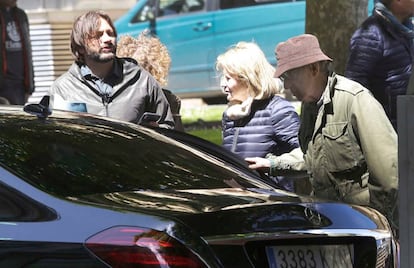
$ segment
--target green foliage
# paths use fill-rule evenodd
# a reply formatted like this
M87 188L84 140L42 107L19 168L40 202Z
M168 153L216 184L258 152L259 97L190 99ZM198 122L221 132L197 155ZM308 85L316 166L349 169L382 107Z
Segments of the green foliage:
M201 121L208 122L220 122L222 117L222 115L226 107L226 105L200 105L202 106L186 107L182 107L182 108L180 112L183 124L189 124L197 122L201 120Z
M204 139L219 145L223 144L222 143L222 139L221 128L211 128L209 129L196 129L188 131L188 133L193 135Z
M201 106L182 107L180 112L182 121L186 132L217 144L221 145L222 141L221 127L221 123L222 115L227 105L199 105Z

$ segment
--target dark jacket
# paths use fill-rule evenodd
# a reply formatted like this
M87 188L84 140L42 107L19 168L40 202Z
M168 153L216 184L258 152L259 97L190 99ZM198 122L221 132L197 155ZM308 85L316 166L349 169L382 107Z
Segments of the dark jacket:
M137 65L135 61L124 58L116 58L114 62L114 75L119 76L119 81L114 85L111 93L105 99L96 89L91 86L82 74L80 66L76 63L73 63L69 70L57 79L52 85L49 92L53 99L54 108L58 108L65 109L58 103L86 103L87 113L97 114L135 123L139 123L144 112L149 112L156 113L162 117L158 120L159 126L170 128L174 127L174 122L172 113L167 99L158 82L146 71Z
M180 113L181 107L181 99L176 95L169 90L164 88L163 87L163 91L169 103L171 111L173 115L175 125L174 129L178 131L185 131L184 128L181 117Z
M292 104L288 101L279 96L274 96L272 99L254 100L252 106L250 115L244 118L234 121L229 119L224 112L222 123L223 135L223 146L229 150L243 157L265 157L268 152L277 155L288 152L295 148L299 147L298 135L299 125L299 118Z
M350 53L345 73L345 76L360 83L371 91L377 100L382 104L387 115L396 130L396 100L398 95L406 94L409 79L412 69L412 64L414 57L414 49L412 39L406 36L398 27L383 16L374 11L373 15L369 17L353 35L350 44Z
M273 98L253 101L250 114L246 117L235 121L229 119L225 112L222 119L223 141L223 146L227 149L243 158L250 157L264 157L269 153L276 155L280 155L299 147L298 135L299 127L299 118L292 104L288 101L279 96L274 96ZM288 186L287 189L292 191L292 186Z
M17 7L12 8L13 16L17 24L17 26L20 31L20 35L22 39L24 58L24 82L26 93L31 94L34 90L34 74L32 56L32 50L30 38L29 23L27 15L23 10ZM3 39L3 34L0 34L0 62L2 66L5 59L3 54L5 41ZM3 19L0 13L0 33L3 28ZM4 77L4 72L0 70L0 86Z

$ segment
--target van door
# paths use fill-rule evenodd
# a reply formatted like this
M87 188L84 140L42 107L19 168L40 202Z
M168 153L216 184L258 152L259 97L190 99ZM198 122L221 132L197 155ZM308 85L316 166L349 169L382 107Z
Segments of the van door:
M157 5L156 34L167 47L171 57L171 68L168 80L168 88L181 96L186 96L189 90L200 93L209 83L209 74L213 71L214 67L207 59L213 48L213 42L212 40L214 31L212 17L211 13L207 13L207 0L169 0L157 1L139 0L137 4L127 13L130 13L129 17L126 15L115 22L116 27L119 35L128 34L136 37L143 30L151 28L147 15L154 7L154 3Z
M188 93L188 88L192 91L201 92L204 87L209 84L209 74L214 67L208 60L208 56L214 48L213 40L214 32L213 16L204 9L199 11L164 18L160 16L157 22L157 34L163 43L167 45L172 59L172 67L170 71L169 80L170 89L175 93L184 96Z
M240 41L256 42L264 52L269 62L274 66L276 62L274 52L275 46L280 42L284 41L293 36L305 33L306 1L284 0L250 0L236 1L220 0L220 7L221 11L216 13L215 21L217 26L215 37L215 41L216 49L221 53L225 51L229 44L234 44Z

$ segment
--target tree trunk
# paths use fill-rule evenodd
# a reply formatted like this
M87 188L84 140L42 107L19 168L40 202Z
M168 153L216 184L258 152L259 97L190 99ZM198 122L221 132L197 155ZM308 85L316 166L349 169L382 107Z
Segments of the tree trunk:
M318 37L322 50L330 57L334 60L334 66L336 73L343 74L344 72L348 56L349 42L352 35L357 28L367 17L368 12L367 10L368 0L306 0L306 33L311 33Z

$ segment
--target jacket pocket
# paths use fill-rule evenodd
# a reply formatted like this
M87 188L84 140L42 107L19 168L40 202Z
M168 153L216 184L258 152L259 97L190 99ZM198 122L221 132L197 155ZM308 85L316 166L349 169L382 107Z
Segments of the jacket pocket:
M362 152L359 146L354 137L350 135L347 122L339 122L335 123L329 123L322 129L323 147L322 151L326 158L326 167L328 171L333 172L348 172L354 170L360 166L364 160Z

